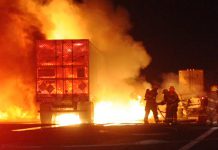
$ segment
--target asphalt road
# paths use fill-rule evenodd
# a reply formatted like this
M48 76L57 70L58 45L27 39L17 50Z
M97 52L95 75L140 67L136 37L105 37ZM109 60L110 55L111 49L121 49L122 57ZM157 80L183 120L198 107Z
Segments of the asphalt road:
M182 150L195 149L193 150L201 149L214 150L218 149L218 128L216 127L205 126L193 124L179 124L174 126L170 126L162 124L151 124L147 125L139 124L129 124L115 125L111 126L111 124L99 125L78 125L61 127L55 126L45 126L41 127L40 124L15 124L11 123L9 124L0 124L0 149L13 150L26 150L32 149L36 150L40 149L49 150L57 150L61 149L66 150L74 149L79 150L140 150L144 149L149 150L154 150L158 149L165 150L174 150L178 149Z

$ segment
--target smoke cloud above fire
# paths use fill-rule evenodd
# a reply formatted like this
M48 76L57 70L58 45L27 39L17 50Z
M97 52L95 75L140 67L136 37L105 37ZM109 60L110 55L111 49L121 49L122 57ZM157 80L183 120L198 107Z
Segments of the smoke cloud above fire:
M81 3L77 3L67 0L51 0L53 1L48 1L42 5L35 3L29 3L29 8L36 8L35 10L31 9L33 12L43 24L43 31L48 39L90 39L91 43L91 50L96 52L97 54L93 54L92 64L97 65L96 70L91 69L91 73L94 77L91 83L92 91L92 95L98 97L99 99L106 100L105 98L110 100L120 98L127 99L132 91L133 90L131 86L127 84L126 80L137 77L139 73L139 69L147 66L150 62L150 58L143 47L142 43L134 41L132 37L128 35L128 32L131 27L128 17L128 12L124 9L120 7L115 7L108 1L91 0Z
M134 40L127 32L131 29L131 24L129 20L128 12L122 8L113 6L111 2L106 0L86 0L78 2L70 0L2 0L0 3L1 10L0 27L1 38L0 39L0 59L1 63L0 74L0 81L1 85L0 90L0 112L9 113L6 109L10 106L19 108L26 113L24 115L30 114L36 112L34 94L35 90L34 53L34 42L38 39L90 39L90 43L91 51L94 51L91 62L95 66L97 70L91 72L95 86L93 86L92 95L98 97L99 100L105 100L124 101L128 99L130 95L135 89L129 81L135 78L139 75L140 68L144 68L149 64L151 59L144 48L142 43Z
M35 39L44 37L39 31L41 25L35 16L28 12L24 9L19 1L5 0L0 1L0 11L1 15L0 20L0 31L1 35L0 40L0 61L1 65L0 70L0 104L0 120L7 120L12 121L25 119L34 117L35 112L35 108L33 103L34 95L34 76L33 45Z

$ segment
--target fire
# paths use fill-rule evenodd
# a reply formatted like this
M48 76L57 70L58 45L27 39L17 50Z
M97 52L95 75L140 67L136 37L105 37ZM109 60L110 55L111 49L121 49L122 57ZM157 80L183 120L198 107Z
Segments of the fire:
M143 121L145 113L145 105L143 101L141 96L138 96L138 98L129 100L127 103L114 103L111 101L104 101L98 102L95 104L94 113L94 124L106 124L110 123L118 125L124 123L143 123ZM80 124L81 122L79 114L73 113L64 113L62 114L58 114L54 117L53 118L53 122L58 125L62 126ZM149 117L149 122L154 122L153 116L152 112L150 112ZM161 115L158 115L160 119L163 119Z
M31 122L35 121L34 122L38 120L37 118L38 116L36 112L35 106L33 105L32 101L28 101L31 100L33 97L33 93L32 89L30 89L25 85L23 83L21 79L12 78L9 80L4 80L6 81L2 82L2 86L0 89L0 90L2 93L0 96L0 101L2 105L1 104L0 111L0 122L4 121L11 122ZM24 91L28 91L28 93L24 93Z
M144 116L144 105L139 102L141 101L135 100L130 100L129 103L114 103L110 101L104 101L97 103L95 107L94 118L94 122L97 123L103 124L104 123L131 123L140 122L143 120Z
M0 111L0 120L20 120L37 119L37 110L34 96L35 90L34 51L34 46L35 40L46 38L47 39L90 39L91 43L97 48L98 52L102 57L102 62L93 61L99 71L94 74L91 70L90 74L96 77L92 83L96 83L96 87L91 96L95 96L100 99L95 104L94 122L99 123L116 122L120 123L125 122L134 122L139 120L143 120L144 114L144 105L138 100L129 100L128 95L134 91L137 86L131 84L131 80L136 78L139 74L139 70L148 66L151 59L144 48L143 44L134 40L128 33L131 27L128 17L128 12L124 9L120 7L115 7L108 1L100 0L102 1L94 0L85 1L81 4L76 4L75 2L67 0L50 0L46 1L34 0L23 0L11 2L7 0L3 0L0 4L2 11L2 18L0 21L0 27L3 38L0 39L0 59L2 66L0 70L0 79L1 83L0 92L0 100L1 104ZM80 123L78 116L71 116L72 119L68 119L69 115L64 114L56 117L56 122L63 124ZM145 86L141 86L141 89L145 89ZM68 120L76 120L72 122Z
M0 120L6 120L8 117L8 113L4 112L0 112Z
M115 13L109 2L92 0L82 5L77 5L66 0L52 0L48 5L40 7L41 14L37 16L41 19L43 15L47 20L45 23L43 19L43 31L48 39L90 39L101 56L100 60L104 60L98 62L96 58L99 57L94 54L92 62L99 71L95 72L90 68L90 74L95 77L94 80L90 80L91 96L97 97L98 101L94 101L94 123L124 123L142 122L145 114L143 103L140 96L136 100L129 99L129 94L133 92L133 88L128 85L125 80L136 77L141 67L145 67L149 64L150 58L141 43L136 42L126 33L130 26L126 11L122 9L117 9ZM65 119L65 115L56 120L56 123L61 124L70 120L71 119ZM79 120L76 116L76 122ZM149 117L153 116L151 113Z
M81 121L78 114L71 113L67 113L65 114L59 114L56 116L54 118L53 122L58 125L62 126L71 125L80 124L81 122Z
M143 121L145 113L145 105L142 99L139 95L137 99L128 100L130 101L127 103L114 103L111 101L104 101L98 102L95 104L94 115L94 123L97 124L105 124L110 123L118 125L118 124L127 123L143 123ZM62 114L58 114L52 119L55 124L63 126L70 125L80 124L81 122L79 115L74 113L66 113ZM154 123L152 111L149 115L149 121ZM160 117L162 116L158 115L160 119Z
M45 17L47 20L43 24L43 32L47 34L47 39L75 39L82 38L84 35L84 31L86 31L81 29L86 27L85 26L83 19L84 20L80 14L80 11L76 5L71 5L69 1L65 0L52 0L47 7L45 6L40 7L41 14L38 15L38 17ZM51 30L51 28L52 27L55 29Z
M11 122L18 121L20 122L25 121L34 121L34 120L36 121L37 116L36 116L28 111L23 110L21 107L15 106L11 106L6 110L4 111L0 111L0 121L7 121ZM34 118L36 119L33 119Z
M141 98L141 96L138 96L138 99L133 99L126 103L114 103L110 101L106 101L98 102L95 107L95 111L94 114L95 114L94 118L94 122L98 124L111 123L119 124L122 123L143 123L145 112L145 105ZM149 117L149 121L153 122L153 116L152 112L150 112ZM158 115L160 119L160 117L162 116Z

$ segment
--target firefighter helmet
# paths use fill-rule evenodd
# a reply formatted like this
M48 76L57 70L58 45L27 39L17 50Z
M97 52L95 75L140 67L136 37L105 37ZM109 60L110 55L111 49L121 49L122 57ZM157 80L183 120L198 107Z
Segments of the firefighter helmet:
M169 91L175 91L175 90L174 86L170 86Z

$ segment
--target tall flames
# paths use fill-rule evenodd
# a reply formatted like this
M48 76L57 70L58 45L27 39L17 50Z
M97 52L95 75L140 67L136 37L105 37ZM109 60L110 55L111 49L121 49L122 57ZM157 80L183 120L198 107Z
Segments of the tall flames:
M134 40L128 33L131 26L128 18L128 14L126 10L118 6L113 6L108 0L86 0L82 1L62 0L32 0L28 1L24 0L2 0L0 4L2 11L0 22L1 35L0 42L1 47L0 54L0 59L2 66L0 70L0 81L1 85L0 90L0 120L8 120L13 119L18 120L29 119L33 119L37 118L37 113L34 101L34 63L33 59L34 55L33 46L35 40L44 38L51 39L89 39L91 42L91 47L101 56L102 60L96 60L94 55L91 63L97 65L97 72L91 72L92 76L96 76L92 82L96 84L91 85L91 97L96 97L95 106L95 123L101 123L114 122L118 123L125 122L134 122L143 118L144 114L144 106L142 98L138 97L137 95L143 96L145 87L149 87L149 83L137 83L135 79L139 74L139 69L144 68L149 64L150 58L143 46L143 44Z

